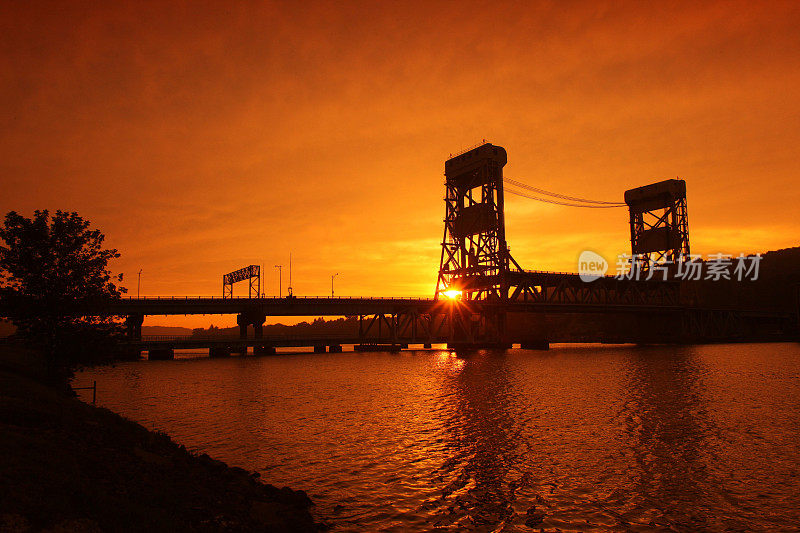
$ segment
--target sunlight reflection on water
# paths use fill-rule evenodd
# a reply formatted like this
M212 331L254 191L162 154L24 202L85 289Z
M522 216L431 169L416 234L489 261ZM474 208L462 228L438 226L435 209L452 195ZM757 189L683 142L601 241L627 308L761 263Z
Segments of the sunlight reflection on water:
M461 358L444 351L385 353L299 354L270 357L138 362L87 371L76 377L77 385L97 378L99 403L147 426L170 433L176 441L237 466L259 471L266 482L306 490L317 504L316 513L338 530L449 531L613 530L797 530L800 517L800 346L793 344L678 347L558 346L550 351L480 352Z

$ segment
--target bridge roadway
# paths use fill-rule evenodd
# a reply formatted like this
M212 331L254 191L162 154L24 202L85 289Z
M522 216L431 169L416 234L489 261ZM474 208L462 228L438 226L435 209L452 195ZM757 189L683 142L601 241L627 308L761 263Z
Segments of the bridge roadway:
M210 296L189 296L181 297L166 297L125 298L107 303L104 307L104 311L112 315L126 316L135 315L180 315L203 314L238 314L244 311L262 313L268 316L352 316L372 314L390 314L399 309L416 309L420 312L427 312L442 304L432 299L416 298L338 297L282 297L251 298L243 297L226 298Z
M99 306L98 310L108 314L122 316L211 314L258 314L268 316L349 316L386 315L412 312L418 314L445 314L450 312L453 306L465 307L477 313L497 309L513 312L547 311L552 312L583 312L587 313L629 311L640 312L645 311L668 312L681 310L679 299L680 284L674 282L621 280L613 276L604 276L592 282L584 282L578 274L571 273L536 271L508 271L511 293L508 302L473 301L436 300L429 298L380 297L322 297L318 296L253 298L242 297L234 298L192 296L125 298ZM460 283L470 285L475 281L468 274Z
M435 337L414 342L410 342L406 340L376 339L369 339L350 334L327 334L325 335L271 335L258 338L242 338L222 336L218 337L190 336L175 336L143 335L141 339L129 342L129 346L144 350L148 350L160 348L185 349L228 348L237 349L265 347L269 348L288 347L326 347L348 345L370 347L387 347L406 348L411 344L418 344L428 347L432 344L447 344L447 337Z
M101 306L104 313L117 316L154 315L235 314L245 312L256 312L269 316L349 316L391 314L413 310L419 313L448 313L452 305L468 305L477 312L482 309L500 307L513 312L548 311L559 312L601 312L633 310L646 311L678 311L683 309L680 305L611 303L576 301L517 301L504 304L481 301L465 302L424 298L361 297L334 297L252 298L240 297L236 298L176 296L165 297L126 298L108 302Z

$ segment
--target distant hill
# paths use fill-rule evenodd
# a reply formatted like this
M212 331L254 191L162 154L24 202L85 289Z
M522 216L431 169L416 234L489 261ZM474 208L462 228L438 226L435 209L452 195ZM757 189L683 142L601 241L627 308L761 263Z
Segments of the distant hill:
M800 246L762 253L757 280L688 282L697 293L698 301L701 305L788 312L797 311L800 294Z
M325 319L321 317L309 322L304 321L293 325L275 324L264 325L263 332L264 336L276 335L349 335L356 336L358 332L358 317ZM213 337L239 337L239 327L219 328L211 325L208 329L202 328L197 328L191 331L192 336L200 338Z
M159 326L142 326L142 335L163 336L188 336L192 334L192 329L181 327Z
M765 253L762 257L759 280L753 283L754 295L751 295L751 300L744 303L759 307L771 307L783 310L797 310L800 296L800 247L794 247Z

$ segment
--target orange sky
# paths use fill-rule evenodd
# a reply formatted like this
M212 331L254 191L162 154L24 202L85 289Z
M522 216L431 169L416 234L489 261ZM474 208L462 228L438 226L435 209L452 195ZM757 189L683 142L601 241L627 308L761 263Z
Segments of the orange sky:
M675 176L687 179L691 245L694 253L761 251L800 244L798 147L800 143L800 5L796 2L550 2L529 3L230 3L3 2L0 6L0 147L1 213L14 209L29 216L35 208L75 210L93 222L124 255L113 266L136 292L136 271L143 268L142 293L148 295L221 294L221 274L251 263L287 264L290 249L294 257L294 289L298 295L329 294L331 273L338 272L337 295L433 295L443 227L443 163L449 154L485 138L508 149L507 175L545 189L603 200L621 200L624 189ZM626 210L581 210L508 197L506 216L511 253L525 268L573 270L583 249L597 250L611 260L629 248ZM206 326L208 317L147 321ZM277 270L267 268L267 293L277 293Z

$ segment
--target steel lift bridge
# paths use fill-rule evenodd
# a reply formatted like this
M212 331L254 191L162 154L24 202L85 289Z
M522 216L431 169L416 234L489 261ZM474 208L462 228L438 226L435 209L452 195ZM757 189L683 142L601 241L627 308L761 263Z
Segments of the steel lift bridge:
M200 346L204 341L197 339L143 339L140 332L144 315L213 314L236 313L241 332L238 341L208 340L211 354L223 355L252 346L257 353L273 353L277 346L314 346L315 351L341 351L341 344L355 344L365 349L398 349L409 344L445 343L456 349L508 347L514 342L530 348L546 348L550 342L564 342L563 334L547 328L548 317L580 314L582 321L596 323L595 331L584 341L607 342L700 342L732 340L742 335L744 322L757 318L738 310L705 308L687 299L681 283L668 271L649 280L604 276L587 283L577 274L526 270L512 257L505 237L504 192L561 205L589 208L629 208L632 269L648 272L690 253L685 181L668 180L627 191L623 202L604 202L552 193L503 176L507 156L505 148L485 142L445 161L445 216L440 265L434 298L354 298L308 297L266 298L259 296L260 272L255 264L223 277L223 298L130 298L103 305L102 313L126 316L130 341L136 349L145 349L169 359L174 348ZM264 337L261 330L267 316L359 316L358 333L350 338L289 339ZM248 280L249 297L233 298L233 283ZM248 327L253 326L254 338L247 338ZM768 317L782 322L787 317Z
M510 253L505 234L504 203L504 181L512 186L509 192L537 200L577 207L606 208L630 206L633 268L647 270L657 263L689 252L685 183L681 180L669 180L626 192L626 202L603 202L550 193L503 176L503 168L507 162L507 154L504 148L487 142L449 159L445 163L446 209L444 234L435 298L439 299L449 294L460 294L461 304L453 307L453 343L508 345L511 341L520 340L526 345L547 342L546 338L524 340L509 338L507 319L509 313L564 312L649 313L653 320L675 322L676 313L680 308L680 284L676 281L619 279L607 275L592 282L584 281L576 274L524 270Z

